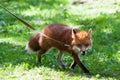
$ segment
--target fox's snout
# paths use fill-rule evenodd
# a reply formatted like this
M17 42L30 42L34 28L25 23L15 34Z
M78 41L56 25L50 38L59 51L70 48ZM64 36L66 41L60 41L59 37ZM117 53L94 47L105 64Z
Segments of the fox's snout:
M90 47L87 47L81 48L77 46L73 46L73 50L77 53L82 54L80 55L85 55L87 52L89 48L90 50Z
M82 55L85 55L86 51L82 51Z
M84 55L85 55L90 48L90 46L85 47L87 46L83 46L81 49L81 54Z

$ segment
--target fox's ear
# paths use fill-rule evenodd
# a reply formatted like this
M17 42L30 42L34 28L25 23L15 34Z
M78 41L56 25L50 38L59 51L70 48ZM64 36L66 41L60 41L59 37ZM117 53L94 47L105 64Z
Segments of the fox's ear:
M91 27L88 31L88 35L91 39L92 35L92 31Z
M75 38L75 34L77 33L77 29L72 29L72 38Z

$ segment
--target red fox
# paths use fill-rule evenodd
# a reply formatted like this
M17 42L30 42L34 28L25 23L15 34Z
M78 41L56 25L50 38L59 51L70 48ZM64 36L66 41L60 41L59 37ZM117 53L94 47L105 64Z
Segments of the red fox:
M44 37L46 36L44 36L40 33L38 33L32 37L26 46L25 50L28 51L32 50L33 51L38 51L37 60L39 62L41 62L41 56L52 47L53 47L57 48L60 52L58 56L58 63L64 68L66 67L62 62L61 58L63 53L61 52L65 51L71 54L73 58L73 61L71 65L71 67L73 70L77 63L80 66L85 73L89 73L89 70L84 66L80 60L78 55L81 53L83 55L85 55L86 51L90 48L92 47L92 41L91 37L92 33L92 31L90 28L88 32L77 29L73 29L68 26L64 24L52 24L47 26L46 26L43 31L43 35L44 34L49 37L50 38ZM53 41L55 40L62 42L61 43L61 44L55 41ZM63 45L63 43L66 44L68 44L66 45ZM51 38L53 38L51 39L48 39ZM68 45L69 45L70 46L66 46ZM55 39L53 40L52 39Z
M65 51L71 54L73 58L73 63L71 64L71 68L73 68L73 70L77 63L80 66L85 73L89 73L89 70L84 66L80 60L78 55L79 55L81 52L84 56L86 52L91 46L92 48L92 41L91 37L92 33L92 31L90 28L88 32L77 29L73 29L66 25L62 24L52 24L47 26L44 28L43 35L42 33L38 33L32 37L26 46L25 50L28 51L38 51L37 59L39 59L36 61L41 62L41 58L42 54L43 54L49 49L52 47L54 47L60 50L60 52L58 56L58 61L60 65L64 68L65 68L65 66L62 62L61 58L63 53L61 52ZM32 29L32 30L36 30L35 28L28 23L22 19L18 17L14 14L4 7L0 5L0 7L1 7L6 11L12 15L17 19L27 26L28 27Z

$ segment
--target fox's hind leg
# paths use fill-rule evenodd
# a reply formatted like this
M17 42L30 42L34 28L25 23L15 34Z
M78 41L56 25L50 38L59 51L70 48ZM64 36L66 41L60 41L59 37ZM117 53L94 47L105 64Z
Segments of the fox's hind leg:
M62 59L63 52L61 51L60 51L57 58L58 59L58 63L59 63L61 67L65 69L67 67L65 66L67 65L63 64Z
M37 59L37 63L41 63L41 57L47 50L42 49L38 52Z

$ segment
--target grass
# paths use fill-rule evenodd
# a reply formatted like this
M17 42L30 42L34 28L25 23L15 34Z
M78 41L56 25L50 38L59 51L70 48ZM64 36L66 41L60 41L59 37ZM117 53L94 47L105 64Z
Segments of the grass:
M9 1L0 1L0 3L13 12L18 16L22 18L34 26L40 31L47 25L53 23L62 23L75 27L85 30L92 28L93 32L93 45L92 50L90 50L86 56L81 56L81 59L85 65L90 71L93 74L90 76L85 75L82 71L78 66L73 70L69 69L70 63L72 62L72 58L68 53L64 54L63 59L64 63L66 63L68 68L65 70L59 67L58 63L57 62L57 58L58 50L54 49L54 48L47 52L45 56L44 54L42 58L42 63L41 65L37 65L35 64L36 58L36 53L31 54L24 54L24 49L25 45L29 39L34 33L35 32L31 30L26 27L20 22L13 17L2 9L1 7L0 10L0 79L3 80L24 80L22 79L31 80L39 80L37 79L44 80L99 80L97 79L104 80L109 80L120 79L119 74L120 76L120 34L120 27L119 29L120 21L119 22L120 14L120 4L118 0L117 1L116 5L114 2L111 2L115 0L109 0L110 3L106 2L103 2L106 0L101 0L94 2L82 4L72 5L73 0L25 0L11 1L7 0Z

